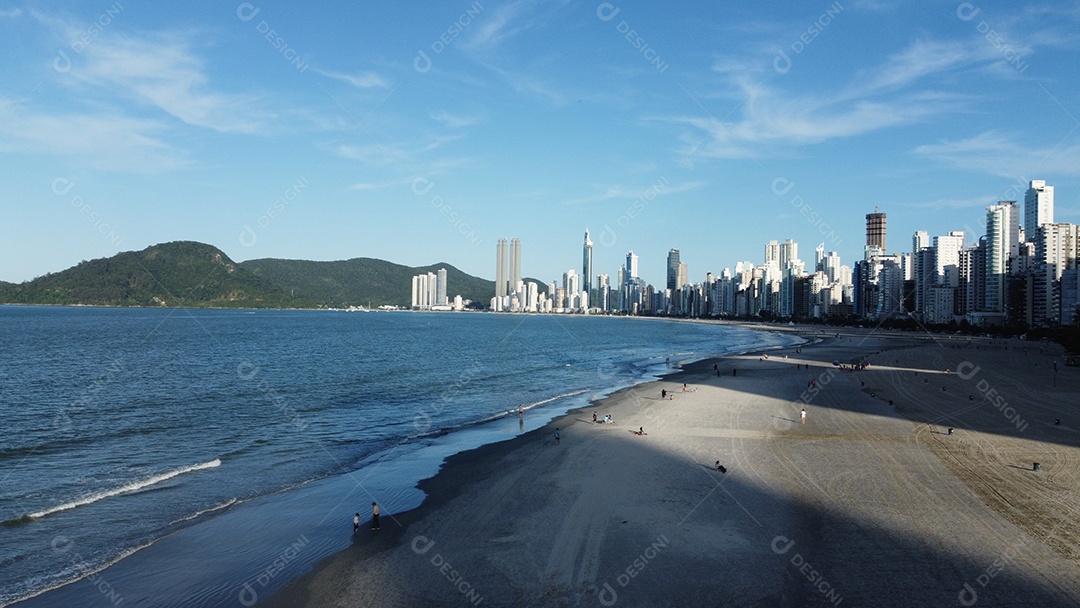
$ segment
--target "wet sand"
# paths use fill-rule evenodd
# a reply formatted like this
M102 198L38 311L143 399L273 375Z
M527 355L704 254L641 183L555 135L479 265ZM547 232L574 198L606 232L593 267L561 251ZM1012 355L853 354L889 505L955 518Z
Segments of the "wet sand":
M917 605L1048 606L1080 604L1080 565L1077 558L1078 448L1080 369L1063 367L1058 347L1031 343L952 340L919 334L842 330L796 352L794 348L695 363L661 381L640 385L553 421L547 428L452 457L437 476L421 484L429 496L422 508L384 520L381 531L361 535L353 545L260 606L913 606ZM871 365L863 371L841 371L835 364L867 360ZM613 415L615 424L592 424L592 413ZM1058 356L1057 388L1051 387L1053 357ZM725 475L714 470L717 459L728 469Z

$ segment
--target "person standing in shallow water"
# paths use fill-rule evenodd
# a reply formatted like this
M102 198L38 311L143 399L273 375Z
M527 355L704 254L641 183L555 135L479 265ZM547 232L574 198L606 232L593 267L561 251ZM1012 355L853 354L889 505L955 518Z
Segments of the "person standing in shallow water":
M360 518L359 513L355 513L353 521L354 525L354 533L358 532L359 528L359 524Z
M379 517L380 511L378 506L376 502L372 502L372 530L380 529L379 521Z

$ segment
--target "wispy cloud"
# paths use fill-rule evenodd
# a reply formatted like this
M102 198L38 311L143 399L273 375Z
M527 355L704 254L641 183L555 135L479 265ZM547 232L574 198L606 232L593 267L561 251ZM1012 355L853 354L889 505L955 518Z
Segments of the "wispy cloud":
M938 209L963 209L982 208L1000 199L1000 195L991 194L987 194L983 196L957 198L951 197L943 197L928 201L922 201L905 204L899 203L900 206L905 206L913 208Z
M345 189L350 192L364 192L398 188L414 183L415 178L405 178L396 180L379 182L360 182L352 184Z
M715 60L713 71L728 78L729 84L722 97L728 100L738 100L729 114L703 112L651 118L660 121L694 128L679 137L683 144L681 152L691 158L743 158L760 154L792 154L792 146L815 144L835 139L854 137L885 129L927 121L942 115L963 110L968 99L963 95L935 90L923 84L935 76L988 61L984 52L971 50L960 43L917 41L873 68L852 74L849 84L818 93L808 92L790 93L755 74L738 72L741 65L747 65L736 58L725 57ZM718 97L714 91L700 93L687 90L696 105Z
M316 69L316 72L322 75L348 84L359 89L389 88L391 85L385 78L374 72L370 71L358 72L354 74L349 74L326 70Z
M183 168L192 164L185 154L166 143L164 136L168 129L160 121L132 118L112 113L95 115L83 114L43 114L25 106L16 107L10 100L0 97L0 115L7 116L0 134L0 151L5 152L65 156L79 159L82 164L93 169L132 172L155 172Z
M959 169L984 173L1014 179L1018 176L1046 174L1069 175L1080 175L1080 145L1048 145L1024 146L1020 142L1024 136L1018 135L1009 136L995 131L987 131L971 138L921 145L914 149L914 153Z
M444 125L449 128L461 128L475 125L479 123L481 119L477 116L461 115L452 114L444 110L439 110L429 114L430 118Z
M546 23L556 11L567 4L566 0L557 3L541 2L534 0L518 0L499 6L484 13L484 17L470 27L468 38L463 43L464 48L475 51L489 51L521 33Z
M594 184L590 186L594 193L563 201L567 205L579 205L606 202L616 200L635 200L643 196L646 192L655 191L657 196L661 196L692 191L699 189L707 185L704 181L690 181L677 184L669 184L659 189L655 183L629 186L622 184L602 185Z
M24 12L19 8L12 8L10 9L0 9L0 18L13 18L21 16Z
M259 96L222 93L211 88L201 59L191 51L186 41L178 36L160 35L144 38L119 34L111 36L102 36L81 53L85 63L72 69L70 74L85 85L110 88L156 107L187 124L223 132L244 133L258 133L266 127L271 117L266 111L260 109Z
M333 150L339 157L371 166L382 167L398 165L400 169L418 172L417 167L430 165L439 161L431 159L431 154L449 143L457 140L461 136L453 135L441 135L407 141L394 141L384 140L363 145L347 144L339 144Z

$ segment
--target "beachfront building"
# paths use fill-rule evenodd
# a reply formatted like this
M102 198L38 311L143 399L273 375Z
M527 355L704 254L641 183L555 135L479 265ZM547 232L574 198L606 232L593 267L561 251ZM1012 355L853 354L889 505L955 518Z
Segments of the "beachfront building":
M612 310L610 277L606 274L598 274L596 277L596 283L594 289L596 295L595 299L591 302L592 306L602 312L607 312Z
M1030 180L1029 189L1025 192L1024 209L1024 222L1023 226L1026 239L1034 241L1040 226L1054 223L1054 187L1046 185L1045 180Z
M507 239L503 238L499 238L497 242L496 251L496 268L495 291L495 297L499 304L492 307L497 310L502 310L501 300L507 296L508 288L508 250Z
M590 238L589 230L586 227L583 246L582 279L582 290L588 294L590 301L594 299L592 296L593 287L592 283L593 271L593 243Z
M446 296L447 290L446 278L447 272L445 268L439 270L437 274L430 272L412 276L411 308L415 310L449 310L450 306Z
M911 311L921 318L926 308L926 304L929 298L929 290L934 283L935 271L937 265L935 257L936 251L931 247L930 238L926 231L920 230L913 235L913 250L910 258L911 262L908 267L911 276L913 301Z
M1036 326L1050 326L1062 322L1062 277L1066 270L1076 267L1080 251L1080 227L1067 223L1044 223L1039 226L1036 232L1034 247L1034 259L1030 273L1029 310L1029 324Z
M447 290L447 270L444 268L440 268L436 274L436 290L435 305L440 306L444 306L448 305Z
M673 292L679 289L683 285L679 281L680 251L673 248L669 250L667 257L667 266L666 289Z
M823 271L826 275L831 283L836 283L843 284L841 270L843 268L839 254L835 251L831 251L824 257L822 267L817 269ZM848 271L850 274L850 267Z
M1007 278L1014 260L1019 256L1020 233L1019 218L1019 209L1014 201L1002 201L986 208L986 243L985 300L983 312L997 313L1004 315L1007 311Z
M508 241L504 237L497 240L496 253L496 265L495 296L492 300L491 310L501 312L515 310L519 311L523 308L525 297L521 274L521 241L517 238L513 238Z
M510 289L517 289L522 281L521 266L521 241L517 238L511 238L509 246L509 269L508 280Z
M986 240L982 237L977 245L962 250L959 257L960 277L957 299L957 310L960 315L984 310L985 304Z
M905 312L903 306L903 285L904 281L900 255L890 255L877 258L879 266L878 272L877 307L876 318L881 319L898 316Z

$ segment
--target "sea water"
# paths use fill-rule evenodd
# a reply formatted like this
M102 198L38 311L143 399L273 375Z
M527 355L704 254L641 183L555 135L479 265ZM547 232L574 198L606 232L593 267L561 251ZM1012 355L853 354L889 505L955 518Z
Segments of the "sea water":
M791 337L728 326L649 319L547 315L82 308L0 306L0 546L0 606L31 597L28 607L74 602L86 606L249 606L324 557L349 545L352 513L359 510L366 524L372 500L382 504L384 519L421 503L416 481L433 475L448 455L535 429L567 410L707 356L788 344Z

